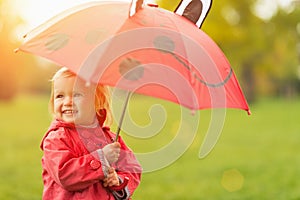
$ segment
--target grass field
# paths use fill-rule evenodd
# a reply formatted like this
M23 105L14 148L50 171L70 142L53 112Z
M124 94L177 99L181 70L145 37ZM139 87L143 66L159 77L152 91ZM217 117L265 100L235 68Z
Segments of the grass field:
M208 127L211 114L209 110L200 111L201 118L198 133L192 144L176 162L159 170L143 174L142 182L134 195L134 199L196 199L241 200L253 199L300 200L300 125L299 120L300 100L294 100L266 99L251 105L252 116L248 116L244 111L231 109L226 111L226 118L221 136L213 151L203 159L198 158L199 150ZM1 136L0 145L0 199L7 200L30 200L41 199L42 187L40 158L43 154L39 148L40 141L50 122L50 118L47 112L47 97L39 96L22 96L10 103L0 103L0 132ZM148 152L160 148L166 144L174 137L173 131L178 127L171 122L178 121L177 116L180 111L177 105L166 103L165 113L168 118L160 134L154 136L148 139L137 139L122 133L128 145L136 152ZM148 99L142 102L142 98L132 98L130 105L130 111L134 120L141 125L151 122L147 112Z

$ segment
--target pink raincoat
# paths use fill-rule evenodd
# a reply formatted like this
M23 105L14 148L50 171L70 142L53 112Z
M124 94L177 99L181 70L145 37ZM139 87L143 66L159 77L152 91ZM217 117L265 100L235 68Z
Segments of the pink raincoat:
M114 166L121 182L128 176L129 180L127 186L120 191L114 191L111 189L103 187L102 181L105 177L105 163L101 154L101 149L107 144L113 141L114 135L107 127L102 127L98 126L93 128L86 128L80 127L60 121L54 120L43 139L41 145L41 149L45 152L42 160L44 189L43 194L43 200L74 200L80 199L91 200L95 199L99 200L114 199L129 199L139 184L142 170L132 151L126 145L120 137L118 142L121 144L121 151L119 159Z

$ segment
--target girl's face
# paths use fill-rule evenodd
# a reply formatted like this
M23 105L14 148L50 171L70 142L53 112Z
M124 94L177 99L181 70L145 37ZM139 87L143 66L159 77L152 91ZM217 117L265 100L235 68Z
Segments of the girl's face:
M87 87L85 86L85 82L81 80L76 77L60 77L55 80L53 84L54 104L54 114L57 119L64 121L68 123L74 123L80 125L89 125L93 123L96 117L96 114L94 104L94 100L95 96L94 93L95 91L93 86Z

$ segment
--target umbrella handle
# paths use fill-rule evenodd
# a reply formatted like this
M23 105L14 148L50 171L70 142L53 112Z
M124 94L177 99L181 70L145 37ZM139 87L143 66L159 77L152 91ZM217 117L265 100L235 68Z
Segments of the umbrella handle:
M127 96L125 101L124 104L121 116L119 121L118 128L116 133L115 142L119 141L118 140L121 129L121 128L125 114L129 99L129 98L131 94L131 92L129 91L127 91Z

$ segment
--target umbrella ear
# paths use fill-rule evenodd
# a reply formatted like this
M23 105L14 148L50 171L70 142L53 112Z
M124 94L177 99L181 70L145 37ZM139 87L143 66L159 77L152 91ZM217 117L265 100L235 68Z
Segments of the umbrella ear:
M142 0L132 0L131 3L129 13L130 18L132 16L136 13L143 7L144 1Z
M212 0L181 0L174 12L177 14L181 15L189 20L195 24L200 28L210 9L211 8Z

